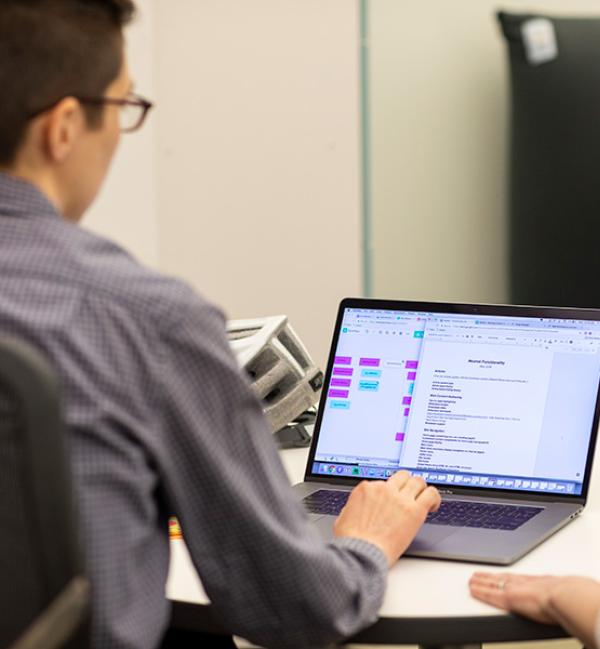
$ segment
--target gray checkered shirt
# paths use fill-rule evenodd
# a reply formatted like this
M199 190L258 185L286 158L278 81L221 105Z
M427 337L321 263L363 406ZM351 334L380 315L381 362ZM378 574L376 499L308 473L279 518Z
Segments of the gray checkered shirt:
M232 632L268 646L303 647L322 645L351 634L375 620L384 593L387 565L382 551L357 539L340 539L326 545L318 537L292 492L259 406L228 347L222 314L181 282L147 270L117 246L63 219L35 186L0 173L0 332L22 337L37 346L51 359L61 376L89 575L93 586L93 649L149 649L158 646L170 615L165 589L169 563L168 515L178 516L194 565L217 612Z

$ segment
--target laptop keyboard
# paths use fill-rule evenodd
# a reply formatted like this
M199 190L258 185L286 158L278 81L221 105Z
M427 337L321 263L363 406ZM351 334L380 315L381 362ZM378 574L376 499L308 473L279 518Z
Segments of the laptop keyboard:
M307 496L302 501L309 513L338 515L347 502L350 492L348 491L319 490Z
M451 500L443 501L438 511L428 515L426 522L432 524L453 526L505 530L514 530L518 528L542 511L542 507L511 505L466 501ZM310 513L321 514L338 515L348 499L350 492L346 491L324 490L319 490L303 498L303 503Z
M543 508L539 507L465 501L456 501L443 501L438 511L429 515L426 522L431 524L503 530L515 530L541 512Z

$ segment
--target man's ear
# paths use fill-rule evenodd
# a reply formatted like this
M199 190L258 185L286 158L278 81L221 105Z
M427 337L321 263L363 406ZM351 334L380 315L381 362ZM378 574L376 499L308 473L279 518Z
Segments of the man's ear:
M54 162L61 163L68 157L82 131L85 127L85 117L80 102L71 96L62 100L48 113L44 130L44 141L47 154Z

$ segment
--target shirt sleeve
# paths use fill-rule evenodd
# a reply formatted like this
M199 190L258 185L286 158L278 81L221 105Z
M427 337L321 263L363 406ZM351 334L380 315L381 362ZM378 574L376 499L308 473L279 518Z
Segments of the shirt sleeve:
M159 464L169 506L180 521L190 555L213 606L229 630L258 644L286 648L320 646L349 636L376 620L386 587L387 561L380 548L361 540L346 538L325 543L308 522L308 517L292 491L261 408L230 349L221 312L199 300L188 306L181 320L165 334L160 371L162 442Z

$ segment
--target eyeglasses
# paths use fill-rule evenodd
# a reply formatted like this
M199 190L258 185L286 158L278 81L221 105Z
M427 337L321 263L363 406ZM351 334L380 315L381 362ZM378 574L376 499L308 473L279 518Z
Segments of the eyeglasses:
M141 96L131 94L125 98L99 97L74 97L82 104L96 106L113 105L120 108L119 116L121 133L130 133L136 131L141 128L150 110L153 108L154 104ZM30 120L53 108L61 99L48 106L29 115Z
M124 133L130 133L136 131L141 128L149 112L154 107L153 103L140 96L131 94L129 97L120 99L119 98L103 97L96 98L86 97L76 97L80 103L90 105L102 106L103 105L112 105L120 107L119 120L120 118L120 130Z

